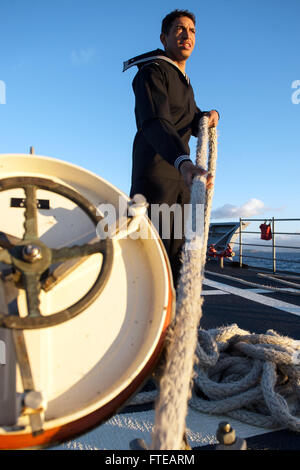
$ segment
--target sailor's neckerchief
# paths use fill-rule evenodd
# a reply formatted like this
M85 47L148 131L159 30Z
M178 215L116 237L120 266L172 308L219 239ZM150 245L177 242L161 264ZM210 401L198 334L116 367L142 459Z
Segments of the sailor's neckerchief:
M139 65L152 60L159 59L164 60L168 62L177 68L182 74L185 78L188 83L190 83L189 76L188 78L187 74L183 73L175 62L166 55L166 52L160 49L156 49L147 53L145 53L130 59L124 62L123 63L123 72L124 72L133 66Z

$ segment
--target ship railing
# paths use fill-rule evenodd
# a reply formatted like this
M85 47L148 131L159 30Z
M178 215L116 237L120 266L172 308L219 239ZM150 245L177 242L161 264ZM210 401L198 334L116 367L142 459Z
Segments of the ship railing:
M300 218L287 219L279 218L273 218L254 219L246 218L239 218L240 223L239 234L239 242L235 241L234 244L239 246L239 263L241 268L243 265L243 257L258 259L263 260L270 261L270 258L248 254L248 253L244 255L243 248L247 246L255 247L259 247L264 249L269 248L272 250L272 257L271 257L273 273L275 273L277 268L277 262L281 261L287 263L299 263L299 269L300 267L300 260L290 259L281 259L280 256L278 257L277 249L285 249L296 250L297 253L300 253L300 237L299 240L299 246L293 246L278 244L276 243L276 239L277 235L296 236L300 236L300 232L288 232L276 231L278 226L278 222L299 222ZM245 243L243 238L245 234L261 235L261 231L248 231L242 229L244 222L258 222L262 223L267 221L271 224L272 239L269 241L271 242L269 247L260 243Z

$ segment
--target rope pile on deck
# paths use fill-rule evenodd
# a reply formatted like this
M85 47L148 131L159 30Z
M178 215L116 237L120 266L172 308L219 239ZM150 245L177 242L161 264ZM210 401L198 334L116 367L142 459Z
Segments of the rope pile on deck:
M213 188L205 189L205 178L196 176L193 181L191 196L191 205L205 204L204 233L199 247L199 240L194 240L196 249L190 249L192 240L188 240L183 251L182 267L177 292L177 302L174 322L169 332L165 367L159 385L159 392L157 397L155 423L151 448L159 450L181 450L185 430L185 421L189 405L201 412L219 415L226 415L252 425L270 428L284 427L300 432L300 421L297 415L300 410L300 342L280 335L270 329L264 334L254 334L233 325L206 331L200 328L203 300L201 296L206 258L206 251L213 192ZM205 115L200 122L196 159L196 165L207 169L212 174L214 182L217 156L217 133L215 128L208 129L208 119ZM143 403L154 399L153 392L145 392L132 400L130 404ZM207 149L209 145L209 155L207 164Z
M241 329L234 323L233 325L210 330L199 330L197 353L197 364L195 368L195 384L193 396L189 403L191 407L206 413L219 415L223 414L251 425L272 428L284 427L296 431L300 431L300 420L298 416L300 411L300 342L280 335L275 330L269 330L264 334L255 334Z

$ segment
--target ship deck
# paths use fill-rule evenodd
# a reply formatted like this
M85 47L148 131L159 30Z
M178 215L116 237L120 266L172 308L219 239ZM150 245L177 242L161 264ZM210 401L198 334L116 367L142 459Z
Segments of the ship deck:
M201 327L207 329L236 323L239 327L253 333L264 333L271 328L281 335L300 340L300 289L297 293L297 287L287 285L273 279L273 273L249 267L240 268L235 264L226 263L222 270L218 263L213 261L207 264L203 289L205 297ZM285 430L271 431L247 436L247 429L242 437L246 439L248 449L265 450L300 450L300 435L296 432ZM298 281L294 279L296 273L276 273L283 280L300 285L300 274ZM259 284L261 287L252 286L247 283ZM276 288L275 292L266 288ZM212 447L207 445L207 449Z
M254 333L264 333L271 328L281 335L300 340L300 298L298 285L300 289L300 276L296 279L296 273L275 273L283 276L281 278L296 285L286 285L273 278L273 273L245 266L241 268L235 263L225 263L223 269L216 261L211 261L206 264L205 277L202 290L204 301L200 325L204 329L209 329L227 325L237 324L241 328ZM219 421L228 420L238 436L246 439L248 450L300 450L300 434L286 429L279 428L274 430L253 426L222 416L213 416L200 413L190 408L186 421L188 442L194 451L207 450L213 449L217 441L215 435ZM155 416L154 403L140 405L129 405L105 423L81 437L57 447L55 449L90 449L129 450L131 441L141 437L148 445L151 441L151 433Z

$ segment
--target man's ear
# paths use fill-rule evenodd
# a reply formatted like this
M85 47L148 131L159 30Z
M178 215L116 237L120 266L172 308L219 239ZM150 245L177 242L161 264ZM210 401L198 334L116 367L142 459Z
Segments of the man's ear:
M166 34L162 33L160 35L160 40L164 47L166 47L166 42L165 35Z

